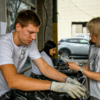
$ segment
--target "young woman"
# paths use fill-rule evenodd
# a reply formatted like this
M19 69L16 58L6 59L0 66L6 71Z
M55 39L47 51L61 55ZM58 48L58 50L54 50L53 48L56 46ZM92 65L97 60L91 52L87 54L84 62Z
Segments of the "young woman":
M53 41L49 40L45 43L43 50L41 52L40 50L42 58L46 61L46 63L53 67L54 67L52 60L54 53L55 55L57 45L53 42ZM34 62L32 62L32 73L30 74L32 74L36 75L34 74L38 75L42 75L42 74L39 70L37 66L36 66Z
M87 29L89 30L91 39L89 55L89 59L87 64L86 67L82 68L75 63L74 62L70 63L67 64L69 64L69 68L72 70L80 71L81 72L85 75L91 80L89 80L90 96L90 100L100 100L100 17L96 17L98 18L94 18L90 20L87 24Z

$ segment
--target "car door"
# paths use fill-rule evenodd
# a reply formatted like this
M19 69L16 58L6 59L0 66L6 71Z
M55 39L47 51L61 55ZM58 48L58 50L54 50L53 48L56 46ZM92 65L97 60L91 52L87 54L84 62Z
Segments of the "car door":
M88 55L89 49L89 41L85 39L81 39L79 40L80 50L80 54L83 55Z
M79 50L80 52L79 48L80 50L79 39L74 38L76 39L71 38L73 39L69 38L71 39L69 39L65 42L68 42L66 43L70 45L67 45L70 50L72 55L74 54L75 55L79 54Z

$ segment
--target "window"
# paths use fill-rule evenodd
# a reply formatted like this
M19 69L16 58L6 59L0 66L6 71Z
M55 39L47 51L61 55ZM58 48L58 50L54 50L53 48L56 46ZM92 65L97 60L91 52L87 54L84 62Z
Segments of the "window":
M58 42L63 42L66 41L62 39Z
M86 26L87 22L72 22L72 36L73 36L78 33L87 33L87 31Z
M14 31L14 23L17 15L20 10L26 9L30 9L30 6L18 0L8 0L8 14L9 28L10 33L13 29Z
M88 41L83 39L84 40L80 40L79 43L84 44L88 44L89 42Z
M75 43L78 43L78 39L70 39L65 42Z

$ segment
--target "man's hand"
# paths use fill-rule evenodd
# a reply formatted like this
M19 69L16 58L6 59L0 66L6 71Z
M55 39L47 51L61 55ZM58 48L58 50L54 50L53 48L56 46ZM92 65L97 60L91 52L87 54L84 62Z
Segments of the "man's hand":
M80 83L77 81L69 77L67 77L65 81L65 83L70 83L81 87L85 89L86 93L88 93L87 89Z
M51 84L51 90L56 92L67 93L73 98L75 99L76 97L81 98L81 96L86 96L85 92L86 90L84 88L74 84L68 83L54 82L54 80Z

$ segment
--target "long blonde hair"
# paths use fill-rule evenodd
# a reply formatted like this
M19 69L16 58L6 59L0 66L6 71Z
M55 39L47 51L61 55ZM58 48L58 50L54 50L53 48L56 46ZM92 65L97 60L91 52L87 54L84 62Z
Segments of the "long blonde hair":
M95 43L99 48L100 46L100 17L96 17L96 18L91 19L87 24L86 26L88 30L90 33L91 34L95 35L97 38L97 42Z

